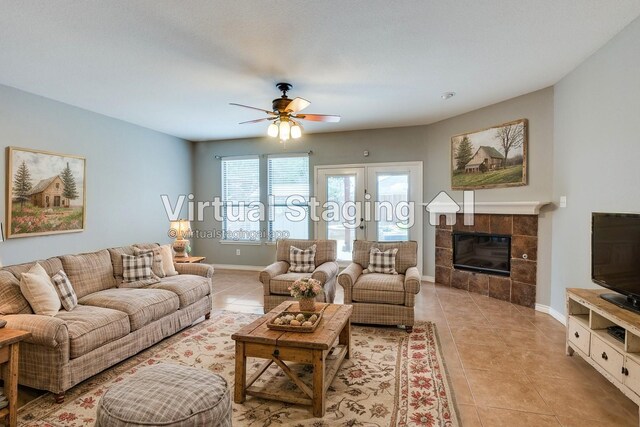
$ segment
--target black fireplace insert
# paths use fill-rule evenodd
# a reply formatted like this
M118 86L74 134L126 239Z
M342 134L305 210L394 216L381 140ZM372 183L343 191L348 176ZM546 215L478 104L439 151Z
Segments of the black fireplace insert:
M454 268L474 271L497 275L510 276L510 264L511 236L494 234L453 232L453 264Z

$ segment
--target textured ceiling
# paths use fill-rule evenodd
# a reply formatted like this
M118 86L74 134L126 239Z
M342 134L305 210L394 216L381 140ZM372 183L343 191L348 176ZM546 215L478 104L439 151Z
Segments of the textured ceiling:
M241 125L237 122L261 117L261 113L227 105L230 101L267 108L278 93L273 84L286 80L295 86L289 95L304 97L313 103L305 112L342 115L340 124L307 124L307 133L426 124L552 85L584 60L640 14L640 0L420 0L416 1L342 0L287 1L281 0L230 1L178 0L119 0L85 1L0 0L0 83L190 140L235 138L264 135L266 124ZM457 91L457 96L445 102L439 96L446 91Z

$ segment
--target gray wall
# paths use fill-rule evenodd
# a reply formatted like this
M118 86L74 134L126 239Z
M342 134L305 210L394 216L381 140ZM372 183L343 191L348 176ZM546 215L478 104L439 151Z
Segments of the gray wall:
M567 207L555 210L553 219L552 307L561 313L565 313L565 288L570 287L597 287L590 281L590 221L592 212L640 212L640 198L638 188L640 181L640 168L637 160L640 155L640 81L638 74L640 66L640 19L636 19L611 41L558 83L555 88L555 107L554 200L558 201L560 196L567 195Z
M521 118L528 118L530 130L529 161L529 185L524 187L477 191L476 198L480 201L508 201L550 200L552 195L553 133L553 88L547 88L447 120L425 126L305 135L299 143L289 144L286 151L312 151L310 166L322 165L400 161L424 161L423 201L428 202L442 190L450 191L450 136ZM196 200L210 200L221 193L220 161L214 156L283 153L282 145L270 138L262 138L201 142L194 143L194 176ZM218 264L267 265L275 259L274 248L270 245L221 244L217 239L201 239L193 243L195 252ZM549 218L543 213L540 223L539 287L538 302L549 304L550 268L549 264L551 239ZM424 233L423 274L433 276L435 272L434 246L436 234L423 213ZM205 221L196 226L202 230L221 229L209 214ZM262 176L266 176L266 160L262 160ZM369 150L369 157L363 157L363 150ZM454 192L452 196L460 198L462 192ZM263 194L266 194L266 182L263 182ZM234 255L239 247L242 256Z
M15 89L0 85L0 138L4 147L0 154L0 160L5 164L6 146L12 146L45 150L86 157L87 205L85 232L12 239L0 243L0 261L6 265L70 253L88 251L140 241L170 242L167 236L168 223L159 194L169 194L175 199L178 193L187 194L191 189L191 148L189 142ZM0 218L5 222L5 210L6 172L0 173Z

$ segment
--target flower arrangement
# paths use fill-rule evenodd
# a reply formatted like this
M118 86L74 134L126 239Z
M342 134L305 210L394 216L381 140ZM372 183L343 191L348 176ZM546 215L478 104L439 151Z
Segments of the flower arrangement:
M293 297L297 299L313 299L323 291L320 281L309 277L305 277L295 281L288 289Z

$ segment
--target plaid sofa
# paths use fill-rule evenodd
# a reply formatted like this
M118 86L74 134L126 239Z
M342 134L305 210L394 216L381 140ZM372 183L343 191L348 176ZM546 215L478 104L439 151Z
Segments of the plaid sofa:
M33 335L21 344L19 363L19 384L53 392L59 402L63 400L65 391L84 380L160 341L186 327L202 316L208 317L212 306L212 283L213 267L205 264L175 264L178 275L160 279L159 283L137 289L117 287L122 278L122 254L134 254L134 247L145 248L154 247L158 244L141 244L76 255L67 255L38 261L51 276L63 269L71 281L80 304L71 311L62 310L53 317L33 314L31 308L20 292L19 284L21 273L29 270L36 262L4 267L0 272L0 318L7 321L7 327L29 331Z
M421 277L417 267L417 242L413 241L399 242L383 242L361 241L355 240L352 254L352 263L338 275L338 282L344 289L344 303L353 305L352 323L358 323L388 325L404 325L410 332L414 324L414 314L415 296L420 291ZM382 251L394 248L398 249L395 266L398 275L375 273L362 274L369 264L370 249L377 247Z
M336 279L338 271L338 265L336 261L337 253L337 243L333 240L305 240L283 239L276 242L276 262L268 266L260 272L259 279L263 283L264 295L264 313L268 312L284 301L294 299L290 295L288 288L292 283L300 278L309 276L320 281L323 287L323 292L315 298L321 302L333 302L335 297ZM304 250L316 244L315 269L312 273L300 273L288 272L289 266L290 246Z

